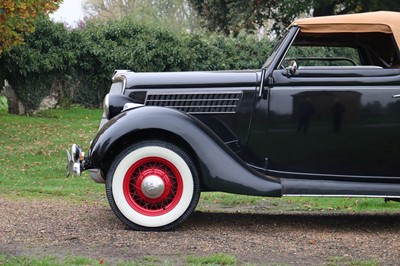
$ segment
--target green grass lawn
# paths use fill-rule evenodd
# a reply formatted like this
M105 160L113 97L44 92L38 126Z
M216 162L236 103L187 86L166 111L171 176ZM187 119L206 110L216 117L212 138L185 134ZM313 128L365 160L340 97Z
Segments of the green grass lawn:
M65 166L66 162L65 149L69 148L74 143L78 143L86 150L97 132L102 112L100 109L86 109L76 107L72 108L42 111L32 116L19 116L0 113L0 173L0 196L15 199L47 199L76 202L106 202L104 185L93 182L85 171L81 177L70 176L66 177ZM247 210L259 209L270 211L338 211L350 212L389 211L399 211L400 203L392 202L385 203L383 199L347 198L328 198L306 197L267 198L248 196L235 195L224 193L203 193L199 205L200 210L226 209L237 206L248 207Z
M33 116L20 116L5 114L0 114L0 127L1 131L0 146L0 194L7 197L33 198L37 199L48 198L77 201L95 201L103 198L104 186L94 183L85 172L82 177L66 177L66 162L65 149L69 148L74 143L79 143L87 150L90 140L96 135L102 111L78 108L72 108L67 110L50 110L39 113Z
M8 256L0 254L0 265L9 266L29 265L30 266L62 266L66 265L85 266L110 265L104 260L98 260L82 257L71 257L71 256L61 259L55 257L49 256L39 258L26 256ZM218 253L205 256L198 257L188 256L185 259L185 265L192 266L206 266L235 265L242 265L238 263L236 256ZM175 265L176 263L151 256L144 256L141 260L121 261L116 264L118 266L145 266L162 265L166 266L171 265ZM376 266L380 265L378 261L364 260L353 260L342 257L332 257L328 259L328 265L333 266L339 265L356 266ZM251 266L259 264L245 263L245 265ZM288 265L286 264L271 264L276 266L283 265Z

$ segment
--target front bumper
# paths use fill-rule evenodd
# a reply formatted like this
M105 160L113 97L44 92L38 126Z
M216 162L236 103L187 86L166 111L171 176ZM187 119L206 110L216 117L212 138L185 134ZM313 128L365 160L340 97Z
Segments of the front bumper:
M88 170L91 177L95 182L100 183L105 183L105 179L103 174L101 170L96 168L93 168L89 163L84 153L80 147L76 144L73 144L71 148L71 152L67 151L66 149L67 161L66 169L67 171L67 176L72 175L80 176L83 171Z
M71 153L67 150L66 149L67 161L67 166L66 168L67 172L67 176L71 175L75 175L80 176L83 170L84 171L85 170L84 159L84 152L82 152L82 149L78 146L79 145L73 144L71 148Z

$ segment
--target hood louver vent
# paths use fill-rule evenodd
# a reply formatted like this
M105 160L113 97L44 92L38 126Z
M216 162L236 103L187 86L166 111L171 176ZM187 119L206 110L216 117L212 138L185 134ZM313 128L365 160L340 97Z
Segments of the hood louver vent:
M238 104L241 98L242 93L232 92L225 92L221 93L195 93L197 94L189 93L164 94L158 93L148 93L146 98L145 105L152 106L159 106L175 108L180 110L191 114L212 113L235 113Z

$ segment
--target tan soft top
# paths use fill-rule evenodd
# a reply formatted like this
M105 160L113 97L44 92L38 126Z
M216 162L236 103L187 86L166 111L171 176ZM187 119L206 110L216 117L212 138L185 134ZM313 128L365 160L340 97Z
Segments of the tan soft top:
M342 15L318 17L298 19L293 22L291 26L296 26L300 27L302 32L309 33L356 33L377 32L389 34L393 34L398 45L400 44L400 12L380 11L376 12L372 12Z

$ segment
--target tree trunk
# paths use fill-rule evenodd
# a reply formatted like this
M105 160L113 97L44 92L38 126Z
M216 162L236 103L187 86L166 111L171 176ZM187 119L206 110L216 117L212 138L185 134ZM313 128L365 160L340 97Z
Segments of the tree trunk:
M2 93L7 99L8 103L8 112L11 114L23 114L25 113L25 109L21 102L19 101L17 96L15 92L12 88L8 83L6 80L5 83L4 89Z

